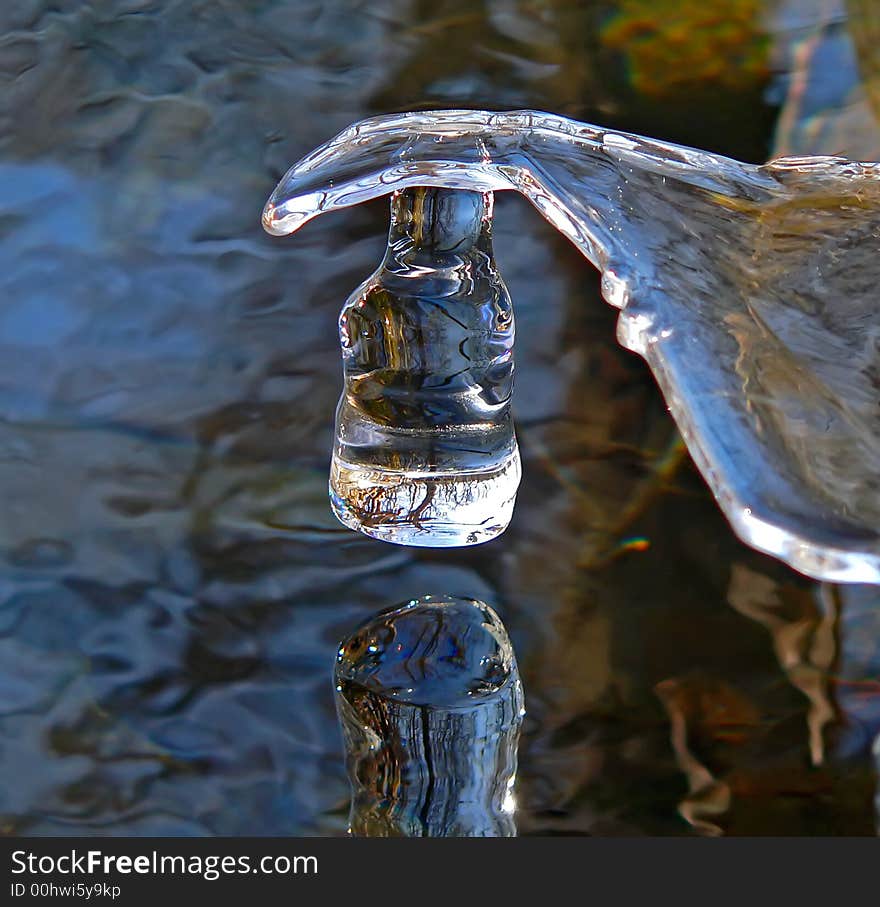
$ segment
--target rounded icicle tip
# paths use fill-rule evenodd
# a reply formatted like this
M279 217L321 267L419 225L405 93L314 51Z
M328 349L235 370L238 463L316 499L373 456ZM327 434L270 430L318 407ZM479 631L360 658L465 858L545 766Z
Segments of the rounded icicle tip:
M426 595L374 615L362 624L340 644L335 671L336 687L349 688L354 687L398 701L431 708L450 709L473 706L483 698L492 696L517 675L513 649L503 624L494 610L483 602L464 597Z
M279 235L277 209L272 201L268 201L264 206L261 219L262 225L264 230L271 235Z
M274 194L264 206L261 220L264 230L272 236L285 236L293 233L321 212L315 208L315 202L312 195L307 195L301 198L294 198L287 201L276 201Z

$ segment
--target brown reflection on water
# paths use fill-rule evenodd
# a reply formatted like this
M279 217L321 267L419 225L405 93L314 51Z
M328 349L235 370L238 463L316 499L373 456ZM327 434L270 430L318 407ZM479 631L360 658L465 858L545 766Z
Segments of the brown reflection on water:
M737 611L761 624L771 633L777 658L788 679L809 701L807 720L810 756L813 765L821 765L825 759L824 729L835 719L835 709L829 689L829 673L837 656L836 636L840 604L835 588L824 583L817 591L822 605L821 609L807 590L779 588L768 578L752 572L746 567L733 565L728 600Z
M692 750L691 738L695 736L707 736L714 741L735 739L742 734L743 727L757 724L757 717L754 707L731 687L698 678L686 678L682 680L666 680L657 685L655 689L668 715L670 723L670 740L678 766L687 780L689 794L679 803L678 811L687 822L699 832L712 836L720 835L724 830L710 819L726 813L730 807L731 793L729 784L718 780Z

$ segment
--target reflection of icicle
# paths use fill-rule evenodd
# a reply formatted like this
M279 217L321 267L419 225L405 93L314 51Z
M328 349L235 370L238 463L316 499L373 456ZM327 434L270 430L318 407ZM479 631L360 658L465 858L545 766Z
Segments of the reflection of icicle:
M356 836L511 836L516 835L514 790L519 729L524 712L522 691L512 647L500 619L488 605L470 599L429 595L371 617L340 644L335 674L337 708L343 734L352 789L350 830Z
M836 712L829 690L829 673L837 654L836 631L839 615L839 595L834 587L826 584L819 587L823 606L820 611L806 594L798 602L798 608L794 615L787 616L776 584L770 579L739 565L734 565L727 600L738 612L761 624L771 633L777 658L790 681L809 701L807 720L811 761L815 765L822 765L825 754L823 733L826 726L834 720Z
M710 817L720 816L730 808L731 792L728 784L715 778L706 766L691 751L688 740L688 718L685 704L686 692L681 683L673 678L659 683L654 689L666 710L670 720L670 737L677 764L687 778L689 793L679 804L679 813L692 826L703 834L717 837L723 833L721 827L710 821Z

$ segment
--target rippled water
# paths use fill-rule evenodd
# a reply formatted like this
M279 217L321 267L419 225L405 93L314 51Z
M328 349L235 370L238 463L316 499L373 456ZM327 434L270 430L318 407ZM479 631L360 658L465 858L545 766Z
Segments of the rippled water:
M340 378L336 317L350 290L375 269L385 245L387 206L381 202L320 219L288 243L262 235L260 206L290 163L363 116L421 107L534 108L759 162L774 153L840 153L872 146L872 60L856 56L844 18L817 27L817 17L744 2L732 31L702 1L659 19L648 3L501 2L385 3L33 2L3 10L0 308L0 484L3 494L0 636L0 762L3 829L34 834L344 834L350 794L330 681L338 640L377 609L431 592L479 598L497 610L512 637L529 703L518 754L518 833L871 833L875 826L872 739L878 731L877 595L870 586L819 586L739 544L685 455L653 380L640 360L616 344L615 319L576 251L510 192L497 197L494 248L518 313L516 427L525 469L516 512L505 536L473 550L434 552L384 546L339 528L327 505L326 486ZM845 120L861 104L858 136ZM682 22L694 41L675 39Z

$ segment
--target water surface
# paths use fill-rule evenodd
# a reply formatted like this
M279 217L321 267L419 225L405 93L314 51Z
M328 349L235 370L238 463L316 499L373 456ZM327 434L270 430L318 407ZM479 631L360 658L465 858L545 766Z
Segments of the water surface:
M873 738L879 729L876 591L866 586L820 587L739 543L688 460L648 368L614 339L615 318L580 255L524 202L505 193L497 199L494 248L518 313L516 427L525 469L515 514L505 536L470 551L434 552L396 548L344 531L329 512L326 492L335 405L342 387L335 319L346 297L377 265L385 246L388 206L382 201L321 218L288 243L264 236L258 219L263 202L290 163L363 116L416 108L537 108L761 163L775 152L848 153L852 104L863 103L858 147L871 146L873 70L856 55L844 16L818 27L815 14L752 2L739 4L733 31L704 3L681 3L661 19L650 3L399 2L31 2L3 11L0 308L0 555L0 769L0 814L5 831L29 834L342 834L350 800L330 681L337 642L367 615L410 597L449 593L491 602L511 634L529 704L519 747L517 828L520 834L873 833Z

